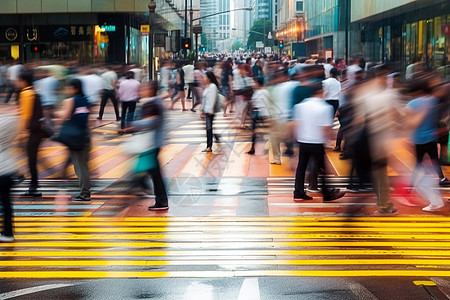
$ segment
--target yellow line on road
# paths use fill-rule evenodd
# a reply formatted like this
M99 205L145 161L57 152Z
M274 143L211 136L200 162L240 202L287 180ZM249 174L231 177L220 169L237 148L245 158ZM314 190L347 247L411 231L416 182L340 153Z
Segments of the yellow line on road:
M246 259L244 260L149 260L136 260L132 261L126 260L114 260L110 261L100 260L65 260L61 261L57 260L33 261L26 260L22 261L0 261L0 266L5 267L30 266L164 266L217 265L303 265L307 266L324 265L426 265L438 265L445 266L450 265L450 260L432 259L359 259L321 260L316 259L306 260L282 260L270 259L266 260L256 259Z
M192 221L205 223L218 221L229 223L237 221L246 221L250 222L259 221L269 222L282 221L299 221L297 222L310 221L324 222L335 221L373 221L398 222L402 221L425 222L450 222L449 217L440 217L436 216L430 217L419 216L411 217L286 217L272 217L268 216L260 217L241 217L237 216L217 217L218 216L205 218L206 217L99 217L95 216L91 217L55 217L57 216L37 217L15 217L14 220L19 221L99 221L121 221L125 222L136 221L162 221L179 222Z
M424 276L428 277L433 276L446 277L450 277L450 271L407 270L336 270L332 271L328 270L255 270L251 271L181 271L159 272L136 271L48 271L0 272L0 278L215 278L238 277L264 277L268 276L273 277L376 277L380 276L387 277L420 277Z
M126 242L97 242L91 241L87 242L73 241L63 241L25 242L3 243L0 246L4 248L11 247L17 248L20 247L36 247L40 248L47 247L53 248L57 247L70 248L109 248L113 247L126 248L175 248L192 249L223 248L237 249L248 248L271 247L397 247L420 248L443 248L450 249L450 242L444 242L430 241L422 242L398 242L389 240L381 242L373 241L310 241L268 242L264 241L248 242L183 242L134 242L130 241Z
M231 226L213 227L206 226L202 227L194 226L196 227L100 227L88 228L84 227L80 228L76 227L56 228L39 228L19 227L14 230L17 232L39 232L44 233L57 232L90 232L95 233L108 232L135 232L139 233L146 232L184 232L188 233L209 231L214 232L286 232L346 232L350 231L355 232L403 232L426 233L439 232L446 233L450 233L450 228L354 228L332 227L325 227L321 228L313 227L265 227L261 226L245 227L235 227Z
M409 222L405 223L397 223L391 222L387 223L375 222L295 222L242 222L238 221L234 222L208 222L208 224L196 222L147 222L143 221L139 222L122 222L118 221L104 222L97 222L94 220L91 222L84 221L76 222L15 222L15 227L42 227L47 226L70 227L112 226L131 227L164 227L169 226L198 227L211 226L271 226L284 226L288 227L299 226L326 227L381 227L422 228L450 228L450 222L430 223L413 223Z
M350 249L318 250L276 250L272 249L270 250L174 250L162 251L158 250L144 251L88 251L84 250L66 251L4 251L0 252L0 257L120 257L143 256L194 256L198 257L203 256L293 256L297 255L318 256L328 256L371 255L423 256L427 257L432 256L450 256L450 250L384 250L362 249Z
M402 234L334 234L330 233L318 234L289 234L267 233L229 233L219 234L199 233L177 234L71 234L52 234L44 235L42 234L16 235L16 241L29 240L118 240L175 240L192 241L207 240L230 241L248 241L258 239L347 239L394 239L398 240L402 239L413 240L450 240L450 235L434 234L420 234L416 235Z

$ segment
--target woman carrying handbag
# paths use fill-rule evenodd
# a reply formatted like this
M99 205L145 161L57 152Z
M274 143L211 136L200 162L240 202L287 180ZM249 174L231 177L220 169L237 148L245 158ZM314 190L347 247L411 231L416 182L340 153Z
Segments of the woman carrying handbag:
M67 92L71 97L64 101L62 110L58 113L58 117L64 121L59 134L55 140L64 144L69 148L70 156L74 166L75 171L80 183L80 194L72 199L74 201L91 201L89 169L88 170L89 153L91 148L88 121L89 113L88 104L88 100L82 92L82 82L78 79L72 79L66 88Z

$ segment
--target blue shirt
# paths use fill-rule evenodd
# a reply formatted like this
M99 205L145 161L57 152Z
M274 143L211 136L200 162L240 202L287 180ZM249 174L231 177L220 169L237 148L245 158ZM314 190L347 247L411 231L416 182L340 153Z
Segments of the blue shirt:
M419 112L424 110L428 111L427 112L424 119L415 131L410 139L411 142L418 145L421 145L437 141L437 125L439 116L438 103L439 102L437 98L429 96L419 98L415 99L408 103L407 107L411 108L414 111Z

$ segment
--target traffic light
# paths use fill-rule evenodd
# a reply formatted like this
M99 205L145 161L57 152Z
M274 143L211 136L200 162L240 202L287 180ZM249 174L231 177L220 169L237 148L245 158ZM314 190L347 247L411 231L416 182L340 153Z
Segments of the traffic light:
M283 40L279 40L279 47L282 48L284 47L284 41Z
M190 50L191 48L191 39L189 38L183 38L182 41L182 48L186 50Z
M32 44L31 47L31 52L34 53L39 53L40 51L40 46L37 44Z

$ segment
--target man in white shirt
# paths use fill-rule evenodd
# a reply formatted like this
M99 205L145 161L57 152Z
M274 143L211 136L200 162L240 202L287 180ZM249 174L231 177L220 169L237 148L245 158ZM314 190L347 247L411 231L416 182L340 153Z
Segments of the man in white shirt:
M59 80L54 77L52 77L48 69L41 70L42 74L42 79L38 80L34 82L34 86L36 91L40 95L41 103L45 116L52 118L53 116L53 111L58 101L58 97L57 93L59 89L60 85Z
M346 86L353 86L356 80L356 73L362 70L363 69L359 66L360 60L359 58L353 58L352 61L351 65L347 67L347 79Z
M86 69L79 78L82 82L82 86L83 92L88 99L88 101L91 106L99 103L101 94L104 89L104 82L102 78L96 74L94 69Z
M333 63L333 62L332 58L327 58L327 62L328 63L324 64L324 68L325 78L329 78L330 77L330 73L331 69L333 69L334 68Z
M333 67L329 73L329 78L322 81L323 89L324 93L323 94L323 99L329 104L333 106L334 112L334 116L339 106L339 101L341 88L341 84L340 83L336 78L338 75L338 70L334 68Z
M115 90L117 86L118 77L117 73L107 67L105 72L100 76L104 82L104 88L102 92L101 99L101 103L99 113L98 120L102 120L103 115L104 113L104 109L108 100L110 98L114 108L116 117L116 121L120 120L119 114L118 103L116 96Z
M187 99L191 99L193 98L194 86L194 68L193 64L186 64L186 65L182 67L182 68L184 72L184 76L185 84L189 85L188 86L188 90Z
M7 103L9 102L13 94L17 94L16 100L18 100L18 97L19 91L15 86L15 82L18 78L20 74L24 69L24 66L20 64L18 60L13 61L13 65L9 66L6 72L6 76L8 81L9 90L4 102Z
M325 175L325 150L324 145L327 144L332 131L333 121L333 110L332 106L328 104L321 98L323 93L322 88L322 84L319 82L310 85L314 92L313 96L305 99L300 103L294 106L294 115L296 130L296 138L299 144L299 157L295 180L294 201L312 200L313 198L307 195L304 188L305 175L308 164L312 158L319 169L321 174ZM341 192L337 189L328 189L326 183L326 175L322 177L322 185L323 201L331 201L343 197L345 193Z

